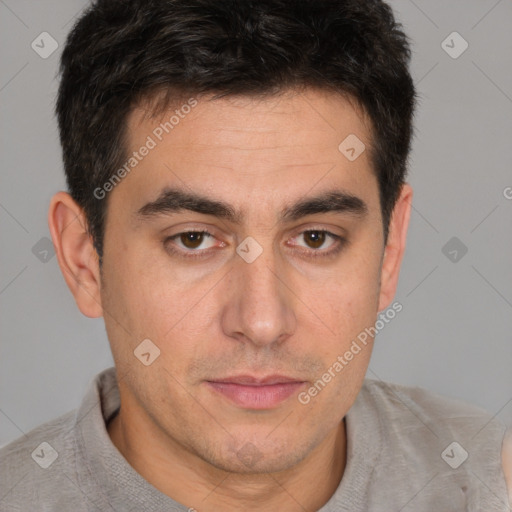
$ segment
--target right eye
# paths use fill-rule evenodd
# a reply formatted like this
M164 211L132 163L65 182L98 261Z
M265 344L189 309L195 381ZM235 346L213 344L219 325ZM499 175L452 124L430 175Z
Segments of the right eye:
M214 242L215 238L208 230L191 230L189 231L184 231L168 237L164 240L164 244L169 251L175 254L178 254L186 258L189 257L201 257L210 249L215 246ZM177 248L171 246L175 245Z

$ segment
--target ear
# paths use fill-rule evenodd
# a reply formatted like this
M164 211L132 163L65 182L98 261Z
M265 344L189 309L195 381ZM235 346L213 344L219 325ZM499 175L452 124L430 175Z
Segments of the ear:
M387 308L395 296L402 259L405 251L407 230L408 228L412 203L413 190L409 184L405 183L402 187L399 197L395 205L390 221L388 238L384 252L381 273L380 293L378 310L381 311Z
M87 231L87 221L83 211L68 193L60 191L52 197L48 214L48 222L51 235L60 268L66 282L80 310L85 316L93 318L103 316L100 294L101 281L99 267L99 258L93 244L91 235Z

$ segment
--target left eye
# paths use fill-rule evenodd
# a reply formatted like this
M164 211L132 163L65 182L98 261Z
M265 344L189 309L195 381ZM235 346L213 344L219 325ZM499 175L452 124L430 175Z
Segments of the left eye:
M325 230L309 230L301 232L296 238L301 238L305 241L307 245L301 247L305 247L309 249L320 249L325 244L326 240L331 239L331 243L324 249L328 249L335 245L337 241L341 241L341 237L330 232Z

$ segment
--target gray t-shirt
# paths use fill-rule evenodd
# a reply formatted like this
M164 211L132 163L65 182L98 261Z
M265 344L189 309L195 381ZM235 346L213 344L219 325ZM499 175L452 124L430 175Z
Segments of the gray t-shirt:
M457 511L480 512L509 511L505 479L501 463L501 449L506 427L483 410L462 402L449 399L424 390L366 379L356 401L345 417L347 432L347 463L343 477L336 491L319 512L448 512ZM0 511L116 511L159 512L172 511L187 512L189 506L176 502L156 489L134 470L111 442L105 424L118 410L120 403L114 367L99 374L92 383L79 409L38 427L0 450Z

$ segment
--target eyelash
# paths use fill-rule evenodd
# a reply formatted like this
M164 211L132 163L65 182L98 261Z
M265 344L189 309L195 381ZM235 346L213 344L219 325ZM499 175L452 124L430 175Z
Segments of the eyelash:
M206 230L193 230L193 229L178 233L164 239L164 244L168 252L189 259L208 257L209 249L197 250L186 250L176 249L170 246L169 242L174 240L185 234L194 233L205 235L209 237L214 237L213 234ZM346 239L327 230L323 229L308 229L299 233L297 236L312 232L323 233L335 240L334 248L326 251L316 250L304 250L309 253L308 257L317 258L326 258L336 256L345 246L348 243Z

